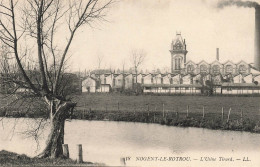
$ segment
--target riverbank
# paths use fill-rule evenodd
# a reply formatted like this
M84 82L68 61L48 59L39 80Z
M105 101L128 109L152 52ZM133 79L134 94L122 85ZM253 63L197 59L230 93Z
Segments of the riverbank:
M90 162L85 162L81 164L76 164L78 163L74 160L70 159L65 159L61 158L53 159L46 158L42 159L38 158L31 158L23 154L22 155L15 153L3 150L1 151L0 152L0 166L6 167L13 166L18 166L16 167L25 166L45 166L43 167L50 166L101 166L103 165L95 164L94 164Z
M244 131L255 133L260 133L260 121L258 121L240 113L233 113L229 112L223 113L207 113L187 112L155 111L109 111L95 110L89 109L91 110L75 110L70 118L70 119L87 120L115 121L132 122L146 123L159 124L169 126L187 127L208 128L206 129L221 130ZM19 112L11 112L13 113L5 116L5 112L0 112L0 117L23 118L21 117L30 118L39 118L46 117L43 115L32 113L31 114Z
M72 119L95 120L121 121L132 122L153 123L171 126L192 127L240 131L247 131L249 132L260 133L260 97L226 97L214 96L210 97L200 96L163 96L141 95L140 96L130 95L114 94L84 94L78 95L73 98L77 105L73 114ZM49 113L44 113L38 110L31 112L17 110L15 107L9 109L0 111L0 117L15 117L17 118L22 117L34 118L47 117Z
M137 96L133 95L111 94L83 94L75 97L78 104L72 118L78 119L95 120L123 121L130 122L137 122L161 124L170 126L193 127L240 131L247 131L256 133L260 133L260 97L240 97L232 96L228 97L216 96L171 96L163 95L159 96L147 95L141 95Z
M223 130L244 131L256 133L260 133L260 126L259 122L252 120L249 118L244 118L237 115L223 115L219 116L219 114L214 114L216 113L204 115L204 118L201 114L195 113L189 113L187 116L187 113L171 112L155 112L151 111L143 112L131 112L109 111L85 111L79 110L74 112L72 119L92 120L115 121L133 122L150 123L165 125L169 126L190 127L206 128L208 129Z

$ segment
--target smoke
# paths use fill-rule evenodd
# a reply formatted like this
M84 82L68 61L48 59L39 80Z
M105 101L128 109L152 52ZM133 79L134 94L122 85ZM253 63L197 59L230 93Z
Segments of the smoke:
M239 7L252 8L259 7L260 5L256 2L252 1L248 1L234 0L220 0L219 2L218 0L217 7L217 8L221 9L228 6L235 6Z

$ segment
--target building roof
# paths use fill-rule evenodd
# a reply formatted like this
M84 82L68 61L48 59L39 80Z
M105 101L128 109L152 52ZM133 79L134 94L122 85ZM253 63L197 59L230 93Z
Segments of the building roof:
M210 66L210 64L204 60L203 60L199 62L198 65L203 64L207 64L205 65Z
M172 40L172 45L176 45L177 43L181 43L179 44L184 45L184 40L182 38L181 33L176 33L176 35L173 41Z
M97 81L99 80L93 77L89 76L84 78L83 77L83 81L88 80L86 79L91 79L95 81Z
M190 60L189 60L185 63L186 65L191 64L196 65L196 63L194 61Z
M241 64L245 64L248 65L248 63L247 63L243 60L242 60L238 62L237 65Z
M260 75L260 71L257 70L253 68L251 68L251 73L254 75Z
M224 65L228 64L232 64L233 66L237 65L233 62L234 61L228 60L222 64L224 64Z

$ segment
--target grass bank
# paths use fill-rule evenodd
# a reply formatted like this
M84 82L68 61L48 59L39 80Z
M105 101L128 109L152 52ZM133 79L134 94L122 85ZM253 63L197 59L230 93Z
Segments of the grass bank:
M23 154L22 155L15 153L3 150L1 151L0 152L0 166L7 166L5 167L14 166L18 166L16 167L25 166L40 166L44 167L49 166L102 166L102 165L90 163L91 162L85 162L81 164L77 164L75 160L69 159L65 159L61 158L53 159L46 158L42 159L38 158L31 158Z
M213 129L233 130L240 131L246 131L260 133L260 97L239 97L233 96L229 97L225 96L213 96L209 97L205 96L166 96L144 95L135 96L130 94L130 96L119 94L83 94L74 98L77 99L78 105L74 114L73 118L77 119L96 120L123 121L134 122L153 123L171 126L194 127Z
M111 93L107 94L84 94L78 95L73 98L77 103L72 119L98 120L121 121L134 122L153 123L172 126L193 127L197 127L213 129L220 129L229 130L246 131L259 133L260 129L260 97L239 97L233 96L229 97L225 96L214 96L210 97L204 96L171 96L141 95L137 96L133 95L127 95ZM42 112L38 111L30 112L24 112L12 109L0 112L0 116L21 117L43 117ZM187 107L189 111L187 112Z
M214 114L209 114L203 118L199 115L194 113L188 116L184 113L180 113L166 112L163 117L162 112L135 112L101 111L81 111L77 110L79 111L74 112L72 119L94 120L117 121L133 122L152 123L170 126L189 127L195 127L213 129L228 130L241 131L245 131L257 133L260 133L260 126L259 122L257 122L248 118L245 119L237 117L238 118L232 117L234 118L228 120L225 118L217 116Z

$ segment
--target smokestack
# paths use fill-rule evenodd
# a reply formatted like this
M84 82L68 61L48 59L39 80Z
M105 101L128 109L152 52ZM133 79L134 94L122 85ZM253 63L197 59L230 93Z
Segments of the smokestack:
M255 6L255 45L254 66L257 70L260 70L260 5L256 5L258 6Z
M219 48L216 48L216 60L219 61Z

